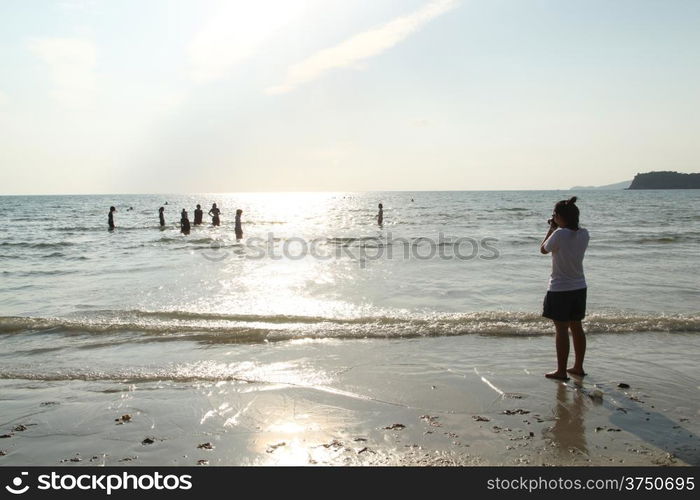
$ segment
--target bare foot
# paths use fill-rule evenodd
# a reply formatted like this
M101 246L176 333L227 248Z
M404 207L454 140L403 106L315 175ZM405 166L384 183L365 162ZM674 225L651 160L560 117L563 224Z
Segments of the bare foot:
M585 377L587 374L582 370L576 370L573 368L569 368L568 370L567 368L567 373L580 377Z
M554 372L547 373L546 372L545 377L552 379L565 380L569 380L569 378L565 372L554 371Z

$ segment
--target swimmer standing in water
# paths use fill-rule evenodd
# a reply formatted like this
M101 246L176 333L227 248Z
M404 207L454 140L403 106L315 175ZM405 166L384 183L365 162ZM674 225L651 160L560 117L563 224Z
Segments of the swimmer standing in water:
M115 229L114 219L113 216L114 212L116 212L116 208L112 205L108 214L108 223L109 229L110 231Z
M212 218L212 224L215 226L220 226L220 216L221 212L217 207L216 203L213 203L212 207L208 213Z
M197 204L194 213L194 225L201 225L202 223L203 216L203 212L200 204Z
M187 212L183 207L181 214L181 230L182 234L189 235L190 233L190 221L189 221Z
M237 209L235 217L235 231L236 239L238 240L242 239L243 235L243 233L241 223L241 217L243 212L241 209Z

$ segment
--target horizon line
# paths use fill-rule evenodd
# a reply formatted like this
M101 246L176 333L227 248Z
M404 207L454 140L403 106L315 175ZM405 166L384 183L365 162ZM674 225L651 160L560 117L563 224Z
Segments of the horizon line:
M117 193L107 193L103 192L87 193L32 193L0 194L0 197L45 196L146 196L161 195L165 196L206 195L254 194L307 194L362 193L421 193L444 192L502 192L525 191L541 192L550 191L572 191L572 188L545 188L541 189L507 188L502 189L444 189L388 190L355 190L343 191L333 190L263 191L232 191L210 192L147 192L129 193L125 192ZM616 189L588 187L582 190L590 191L595 190L615 191Z

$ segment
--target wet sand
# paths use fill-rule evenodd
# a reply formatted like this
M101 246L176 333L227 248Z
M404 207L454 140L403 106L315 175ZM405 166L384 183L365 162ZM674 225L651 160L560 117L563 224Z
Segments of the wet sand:
M554 367L553 337L487 337L474 335L411 339L305 340L260 344L253 362L250 351L235 345L191 345L203 359L198 370L184 369L177 377L164 373L162 380L142 379L132 374L121 378L102 378L99 373L52 380L0 379L0 465L565 465L700 465L700 374L695 363L700 344L698 334L641 334L589 335L587 377L563 382L545 379L542 375ZM168 341L139 344L141 356L177 356ZM94 348L84 355L100 358L100 351Z

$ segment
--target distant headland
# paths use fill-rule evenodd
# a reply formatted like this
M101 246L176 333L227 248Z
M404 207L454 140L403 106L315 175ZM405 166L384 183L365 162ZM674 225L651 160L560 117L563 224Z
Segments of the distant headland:
M569 189L578 191L583 190L621 190L628 189L632 181L629 180L611 184L599 186L575 186Z
M632 181L624 181L612 184L597 186L575 186L569 189L578 191L583 190L622 190L626 189L633 190L658 189L700 189L700 173L692 173L688 174L671 171L653 171L646 173L638 173Z
M632 190L653 189L700 189L700 173L692 173L688 174L671 171L656 171L658 172L639 173L635 176L631 184L628 189Z

